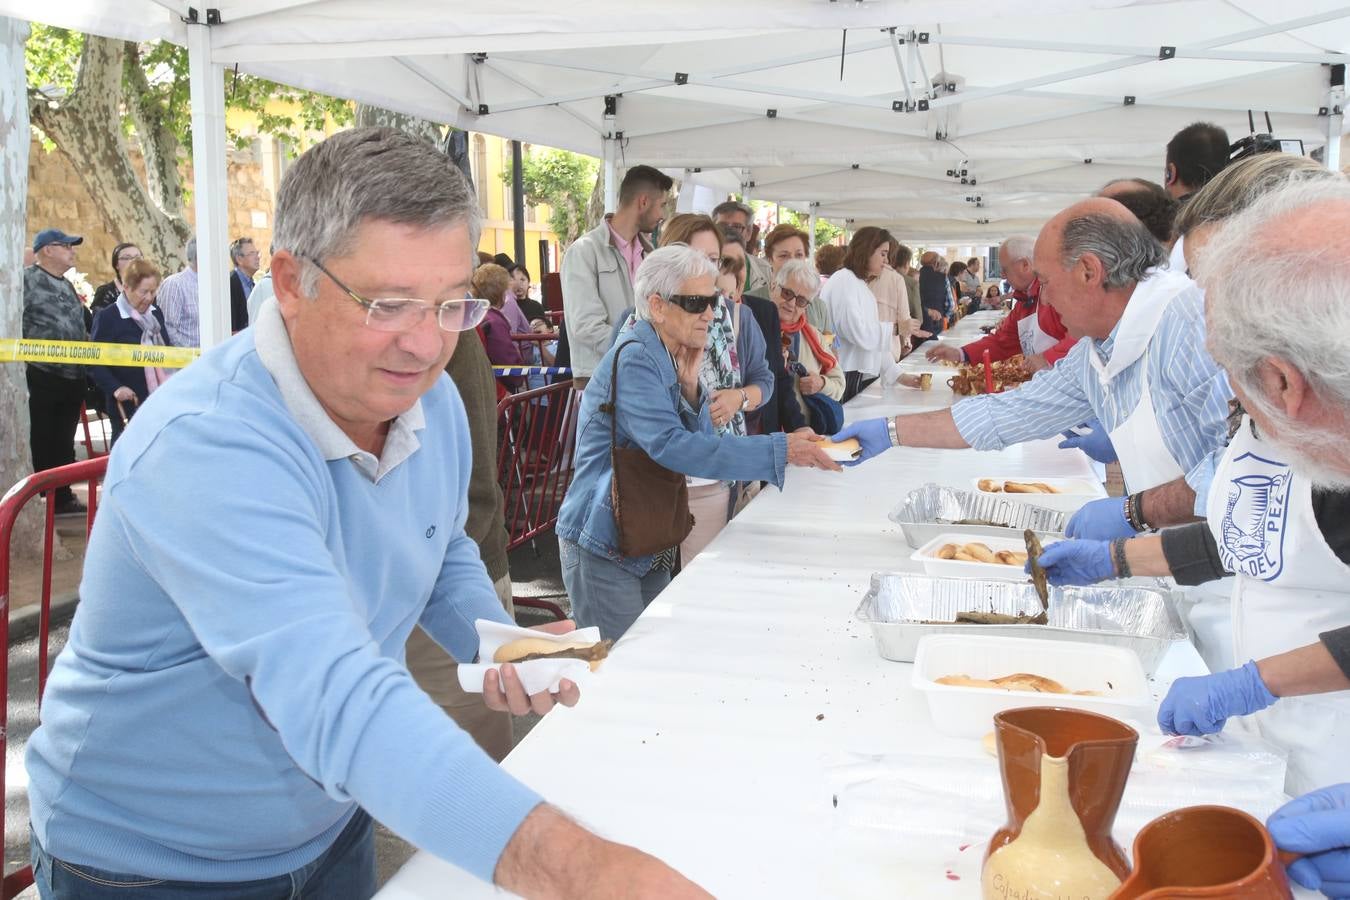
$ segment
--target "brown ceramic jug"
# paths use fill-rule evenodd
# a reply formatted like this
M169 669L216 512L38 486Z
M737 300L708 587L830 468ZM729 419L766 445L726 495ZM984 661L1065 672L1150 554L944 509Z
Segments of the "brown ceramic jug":
M1082 711L1050 707L1032 707L1001 712L993 717L1009 822L994 834L987 851L982 872L982 894L985 900L1106 900L1129 874L1129 865L1121 848L1111 840L1111 830L1131 766L1138 735L1133 729L1109 717Z
M1241 810L1218 806L1197 806L1177 810L1154 819L1139 832L1134 845L1135 871L1114 895L1111 900L1186 900L1190 898L1233 898L1237 900L1289 900L1292 895L1282 862L1278 859L1272 839L1261 823Z

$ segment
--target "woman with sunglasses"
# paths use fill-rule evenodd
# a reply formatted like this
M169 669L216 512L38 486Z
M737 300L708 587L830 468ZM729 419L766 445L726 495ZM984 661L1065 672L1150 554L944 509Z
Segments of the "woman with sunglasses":
M681 474L725 482L766 480L782 487L787 465L839 470L810 437L780 433L748 436L716 432L712 418L712 394L700 377L715 305L717 269L703 252L686 245L673 244L656 250L643 260L635 280L636 325L622 334L600 363L581 398L574 477L558 515L557 527L563 578L579 626L597 625L605 638L619 638L670 580L676 546L655 554L633 557L622 554L615 505L642 503L641 486L633 489L637 496L614 497L611 446L640 449L661 467Z
M709 392L711 418L717 434L745 435L752 433L750 418L773 398L775 381L767 362L765 337L753 315L724 293L713 308L713 318L707 331L707 345L701 368L701 384ZM690 508L697 524L679 548L682 564L688 565L723 528L740 505L745 486L707 478L689 477L688 482ZM709 216L688 213L675 216L663 226L659 247L684 244L703 254L713 265L719 265L723 242L721 231ZM630 314L615 335L615 340L636 326L637 317Z
M836 358L828 349L820 335L807 319L805 313L818 291L820 282L818 272L805 260L792 260L785 263L775 275L772 295L779 311L782 334L782 347L787 367L793 378L793 402L814 431L821 434L832 434L844 425L841 401L845 388L845 378Z

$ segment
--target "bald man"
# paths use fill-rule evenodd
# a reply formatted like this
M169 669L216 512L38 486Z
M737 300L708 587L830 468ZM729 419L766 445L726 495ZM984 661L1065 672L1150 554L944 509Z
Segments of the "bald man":
M1070 335L1082 338L1065 358L1014 392L969 398L947 410L861 421L850 425L834 438L859 437L865 460L895 445L996 450L1025 441L1050 437L1095 417L1103 423L1118 454L1129 490L1135 492L1188 475L1226 440L1228 403L1232 395L1224 375L1205 350L1203 294L1188 277L1165 266L1166 252L1140 221L1116 201L1095 197L1073 205L1046 223L1036 242L1032 264L1042 285L1041 298L1058 312ZM1093 515L1126 518L1148 513L1126 508L1126 498L1114 498L1114 504L1090 506Z

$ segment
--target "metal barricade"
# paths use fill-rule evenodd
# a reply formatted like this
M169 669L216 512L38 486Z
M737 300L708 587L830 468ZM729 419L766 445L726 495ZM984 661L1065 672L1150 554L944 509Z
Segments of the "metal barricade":
M9 617L11 601L11 545L15 525L26 504L37 495L45 498L45 519L43 537L38 656L38 699L39 706L47 678L56 498L56 489L87 482L89 487L86 527L91 529L98 504L98 485L107 470L108 455L101 456L34 474L14 485L0 500L0 639L7 651L0 665L0 694L5 700L0 709L0 796L8 782L6 770L9 710ZM27 866L5 876L0 884L0 900L9 900L33 883L32 867ZM0 847L8 823L0 816Z
M498 477L504 500L504 516L508 534L508 550L522 546L554 526L560 506L573 477L576 420L580 401L570 379L547 386L510 395L499 402L499 436ZM566 613L557 604L536 598L516 597L516 605L544 610L565 619Z

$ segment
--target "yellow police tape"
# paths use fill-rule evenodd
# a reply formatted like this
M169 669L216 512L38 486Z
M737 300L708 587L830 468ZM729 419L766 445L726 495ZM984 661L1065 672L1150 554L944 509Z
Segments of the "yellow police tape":
M135 345L131 344L25 339L0 339L0 362L38 362L80 365L131 366L151 366L163 368L180 368L186 366L202 353L198 348Z

